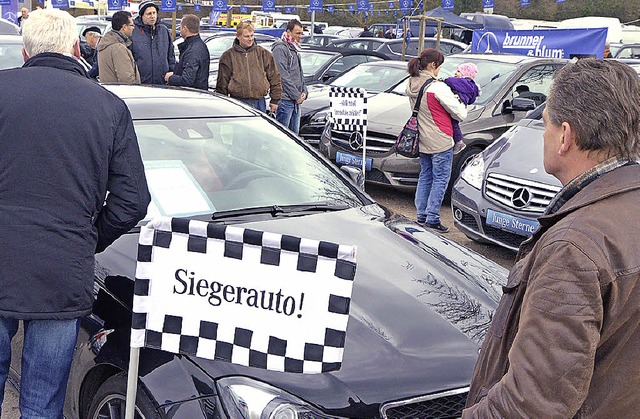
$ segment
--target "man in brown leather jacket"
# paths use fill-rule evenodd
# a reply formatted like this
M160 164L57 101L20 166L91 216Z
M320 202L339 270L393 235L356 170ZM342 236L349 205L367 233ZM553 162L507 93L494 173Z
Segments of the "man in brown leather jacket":
M243 21L237 26L235 39L232 47L223 53L219 60L219 65L216 91L242 101L266 113L266 104L265 95L270 94L269 111L276 113L278 102L281 98L282 92L281 78L272 55L269 51L255 44L254 37L254 28L252 23Z
M640 215L640 166L637 161L640 155L640 80L634 70L625 64L611 60L584 59L567 65L556 73L544 114L544 168L564 185L540 219L540 228L521 248L481 351L474 373L463 418L611 418L638 417L640 410L640 271L640 237L637 226Z

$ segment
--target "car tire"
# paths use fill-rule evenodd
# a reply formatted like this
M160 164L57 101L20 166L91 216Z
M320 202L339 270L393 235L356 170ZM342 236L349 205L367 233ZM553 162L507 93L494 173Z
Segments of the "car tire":
M127 385L127 373L120 373L109 378L101 385L93 398L89 411L88 418L92 419L117 418L123 418L125 415L125 408ZM137 390L135 419L159 419L160 417L152 401L147 395L143 389L139 386Z

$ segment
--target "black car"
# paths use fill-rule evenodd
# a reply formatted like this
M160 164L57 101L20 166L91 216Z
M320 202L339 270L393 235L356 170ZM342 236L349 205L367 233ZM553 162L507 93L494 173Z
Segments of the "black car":
M299 134L310 144L317 148L319 144L321 135L328 117L330 102L329 93L332 86L339 87L361 88L366 90L369 97L381 92L389 92L409 77L407 70L407 63L403 61L387 60L359 64L327 84L317 84L308 86L309 93L307 99L300 105L301 113L300 129Z
M133 117L153 201L145 222L157 215L180 217L358 246L358 254L342 366L338 371L315 374L282 373L143 348L140 354L137 418L264 418L273 417L312 418L416 417L447 418L460 416L479 349L506 280L506 270L483 257L378 205L330 162L263 113L213 93L148 86L106 86L126 102ZM138 226L95 257L95 302L92 315L83 318L73 361L65 407L66 418L123 418L130 347L132 290L137 258ZM20 333L14 338L13 379L20 373Z
M390 59L383 54L373 51L364 51L347 48L310 48L300 50L301 61L305 84L309 85L317 83L329 83L337 77L359 64L367 62L372 62Z
M352 48L360 50L372 51L376 51L385 55L390 59L401 60L404 40L402 39L392 39L369 37L364 38L340 39L331 41L330 46L345 48ZM449 55L462 52L467 48L467 45L459 42L447 39L440 39L439 50L445 55ZM406 45L405 54L405 60L418 56L418 51L419 41L417 37L412 37ZM428 37L424 39L424 48L436 48L436 39Z

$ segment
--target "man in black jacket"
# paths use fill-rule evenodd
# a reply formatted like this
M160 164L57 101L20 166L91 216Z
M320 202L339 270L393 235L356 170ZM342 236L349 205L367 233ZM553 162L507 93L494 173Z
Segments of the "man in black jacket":
M174 71L175 63L175 52L170 33L167 27L157 22L158 18L157 14L159 7L150 0L145 0L139 4L139 14L134 20L135 27L131 38L133 43L130 48L132 52L140 73L141 83L147 84L165 85L164 77L166 73Z
M180 25L180 32L185 41L178 46L180 53L179 61L175 67L175 71L166 73L165 80L169 85L192 87L208 90L208 84L210 56L207 46L199 36L200 19L196 15L188 14L183 16Z
M94 254L103 250L145 216L150 199L139 149L130 113L122 100L89 79L79 62L80 52L75 19L65 11L49 8L32 12L22 31L25 63L21 68L0 71L0 235L0 390L4 389L11 357L11 341L22 319L24 328L24 341L22 357L20 409L23 417L62 418L66 387L77 337L80 318L91 313L94 287ZM24 90L25 85L38 87Z

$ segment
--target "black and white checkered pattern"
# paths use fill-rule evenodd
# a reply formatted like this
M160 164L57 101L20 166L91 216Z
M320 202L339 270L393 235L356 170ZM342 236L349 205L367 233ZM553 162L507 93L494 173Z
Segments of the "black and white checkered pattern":
M338 370L341 366L346 334L346 327L350 305L350 294L356 270L355 247L236 227L185 219L160 217L141 230L139 242L133 309L131 347L147 347L199 357L225 361L247 366L294 373L319 373ZM176 235L183 235L187 253L198 253L221 258L229 258L246 262L250 258L259 259L252 262L264 266L279 266L282 258L291 261L292 254L297 257L296 270L300 273L315 273L317 269L326 270L327 263L331 263L334 278L346 287L336 294L330 293L326 307L327 315L336 318L324 330L324 336L318 341L298 343L294 346L287 336L274 336L263 330L253 330L205 318L185 317L168 312L152 312L151 292L154 286L154 278L150 278L155 254L159 249L167 250L176 239ZM343 290L348 288L348 296Z
M367 125L367 101L366 92L362 89L345 87L331 86L330 91L330 109L332 109L332 129L339 131L352 132L364 132ZM354 99L356 98L362 99L364 107L363 107L361 116L356 118L351 118L343 116L339 116L333 115L333 110L337 103L345 99Z

